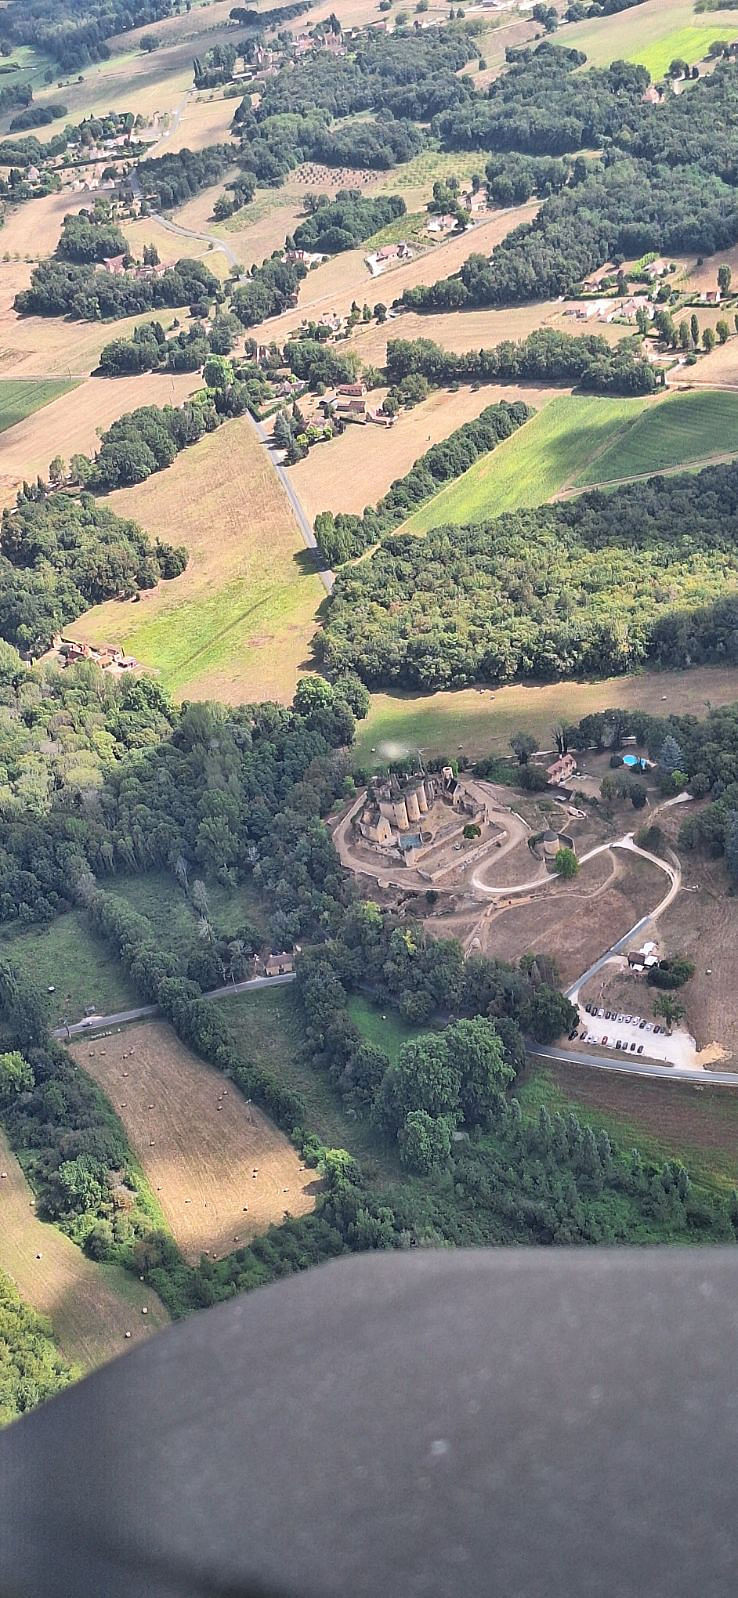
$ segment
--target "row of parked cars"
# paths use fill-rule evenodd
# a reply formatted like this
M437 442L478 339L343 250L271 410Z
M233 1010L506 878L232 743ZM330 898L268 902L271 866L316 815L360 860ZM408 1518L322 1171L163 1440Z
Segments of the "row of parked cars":
M637 1025L640 1030L645 1030L654 1034L666 1033L666 1029L655 1023L646 1020L636 1015L630 1015L600 1008L587 1003L584 1007L587 1012L594 1017L611 1020L622 1023Z

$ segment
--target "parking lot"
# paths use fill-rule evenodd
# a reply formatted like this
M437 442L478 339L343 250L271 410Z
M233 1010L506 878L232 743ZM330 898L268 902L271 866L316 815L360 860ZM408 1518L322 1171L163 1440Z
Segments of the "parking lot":
M676 1029L669 1036L663 1027L640 1016L617 1013L591 1005L592 1014L588 1013L584 1005L579 1002L580 1026L577 1039L583 1044L597 1044L617 1052L626 1053L635 1058L645 1057L670 1064L689 1066L693 1064L696 1047L695 1040L683 1030Z

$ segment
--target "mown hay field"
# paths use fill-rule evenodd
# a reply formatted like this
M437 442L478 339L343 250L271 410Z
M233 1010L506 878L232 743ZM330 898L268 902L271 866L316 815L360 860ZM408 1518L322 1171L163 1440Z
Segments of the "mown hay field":
M90 202L90 197L67 190L49 194L29 201L10 209L0 232L0 249L3 255L20 256L35 261L52 254L60 237L64 215L77 212Z
M94 1262L54 1226L38 1219L32 1192L2 1130L0 1133L0 1205L0 1268L10 1277L24 1301L51 1321L56 1342L69 1361L86 1372L134 1346L168 1323L168 1314L154 1291L117 1265Z
M264 446L259 442L248 417L232 420L182 453L171 467L135 487L118 491L102 501L119 514L137 519L150 535L186 545L190 556L186 572L143 596L138 603L109 602L86 613L68 630L75 636L95 643L119 642L145 666L154 669L175 697L216 698L228 703L274 698L290 701L299 672L304 668L324 591L305 552L291 510Z
M0 266L0 373L17 377L87 377L97 365L102 347L113 338L130 338L136 327L152 319L152 311L105 323L66 320L60 317L20 316L11 308L15 292L28 284L31 268L14 262ZM165 330L169 330L177 312L168 310L156 313Z
M173 1235L185 1258L195 1265L204 1251L218 1257L230 1253L284 1218L286 1212L298 1217L314 1209L316 1189L315 1172L305 1168L294 1146L257 1107L249 1104L232 1082L185 1047L165 1022L140 1023L99 1039L75 1042L69 1051L99 1084L117 1112Z
M708 706L738 702L738 668L700 667L682 671L648 672L587 682L552 683L538 686L514 684L498 690L469 688L430 694L373 694L367 719L357 725L356 760L371 767L420 749L425 756L463 754L472 760L493 752L510 753L509 739L520 727L533 733L542 749L553 747L552 728L561 721L573 724L586 715L618 705L628 709L641 709L657 715L688 714L704 716Z
M678 394L642 411L628 428L606 449L592 460L576 480L577 486L586 486L647 474L720 455L738 453L738 393L727 391L707 391L699 393Z
M23 480L47 475L49 462L57 455L68 461L73 453L82 452L92 456L99 443L98 433L123 414L145 404L181 404L203 381L198 373L165 374L149 373L144 375L116 378L90 378L76 385L56 383L57 396L44 406L43 414L38 409L8 429L3 438L0 478L0 499L4 504L14 500L17 489ZM19 389L32 386L25 381L11 386ZM0 380L0 406L5 383Z
M415 512L403 526L403 530L420 534L446 523L465 525L546 501L572 479L578 476L585 462L591 459L632 421L649 401L643 398L621 399L586 396L559 395L496 449L487 454Z

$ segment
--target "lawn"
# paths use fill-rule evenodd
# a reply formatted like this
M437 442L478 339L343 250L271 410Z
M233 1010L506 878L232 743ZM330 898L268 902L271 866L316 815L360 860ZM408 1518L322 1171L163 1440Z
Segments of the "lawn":
M411 516L401 530L421 534L445 523L463 525L544 502L580 473L587 462L634 419L649 402L646 398L618 399L563 395L553 399L515 434L479 460L460 477L450 483Z
M303 1096L307 1106L307 1126L326 1146L345 1148L358 1160L371 1162L372 1170L395 1175L397 1170L383 1143L375 1137L366 1123L349 1119L344 1112L339 1095L327 1075L314 1070L304 1055L304 1019L297 994L290 985L273 990L258 990L225 999L219 1004L219 1013L230 1027L236 1046L293 1091Z
M592 485L659 471L719 454L738 453L738 393L706 390L676 395L638 415L627 430L589 464L577 479L577 486Z
M352 1019L368 1041L384 1051L391 1061L395 1061L403 1044L411 1038L417 1036L418 1028L404 1022L398 1012L392 1009L383 1012L363 996L355 994L349 998L349 1012Z
M725 1195L738 1185L738 1092L727 1088L692 1087L678 1083L639 1079L581 1067L557 1066L553 1068L532 1062L515 1090L525 1116L535 1120L542 1104L552 1113L574 1111L583 1123L608 1132L613 1142L626 1149L637 1145L642 1153L656 1160L681 1159L701 1185Z
M324 591L304 549L296 522L265 447L258 441L249 418L232 420L182 453L173 465L134 488L119 490L103 501L120 515L137 519L151 536L183 542L190 556L185 574L130 605L112 601L87 612L71 628L74 635L94 643L119 642L144 665L156 671L165 687L177 698L216 698L227 703L269 699L290 700L306 659Z
M60 396L76 387L77 383L58 379L0 379L0 433L13 426Z
M429 218L428 212L410 212L393 220L359 245L363 252L368 253L385 246L407 240L428 245L438 241L424 231Z
M139 1002L137 992L107 945L91 933L82 910L74 910L45 926L19 929L7 927L0 936L0 952L26 969L43 990L54 989L48 996L51 1024L80 1019L91 1005L99 1013L103 1014L133 1006Z
M541 748L550 748L553 742L552 727L561 720L574 723L585 715L617 705L660 713L704 715L708 706L738 701L738 668L705 667L664 673L649 672L591 682L566 682L536 686L512 684L497 691L471 688L426 695L401 694L373 694L368 718L357 725L356 756L361 765L374 766L419 749L426 755L464 755L472 760L492 752L509 753L509 738L521 727L535 734Z

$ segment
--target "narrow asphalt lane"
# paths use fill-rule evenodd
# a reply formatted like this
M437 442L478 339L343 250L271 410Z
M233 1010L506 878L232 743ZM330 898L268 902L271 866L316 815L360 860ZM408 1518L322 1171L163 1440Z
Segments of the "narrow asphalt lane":
M271 463L286 493L306 547L315 553L320 561L320 552L311 522L284 467L275 457L271 439L263 424L247 413L258 438L267 450ZM336 576L330 569L318 564L317 569L319 577L328 595L332 592Z
M698 1086L709 1085L738 1087L738 1073L658 1064L620 1054L610 1059L597 1057L587 1054L570 1052L565 1049L552 1046L529 1045L527 1051L531 1058L547 1060L585 1067L636 1075L662 1078Z
M156 1004L152 1004L106 1015L93 1015L68 1026L61 1026L54 1029L52 1035L62 1040L68 1040L73 1037L97 1032L104 1029L158 1016L161 1012ZM295 973L291 972L269 977L257 977L237 983L229 983L201 995L204 1000L220 999L249 991L284 985L295 981Z

